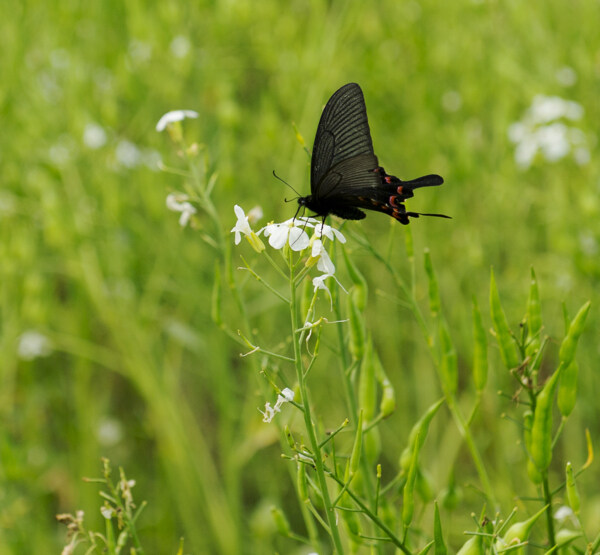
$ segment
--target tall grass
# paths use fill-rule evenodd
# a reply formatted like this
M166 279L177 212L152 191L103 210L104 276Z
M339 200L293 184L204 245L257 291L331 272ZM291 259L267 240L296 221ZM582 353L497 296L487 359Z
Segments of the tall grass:
M136 479L135 495L150 502L136 525L147 552L174 553L184 535L186 551L236 553L292 549L277 533L270 514L272 504L283 507L294 525L302 520L302 508L293 500L289 466L279 459L282 440L276 427L263 424L258 413L271 391L261 375L261 358L239 358L242 348L214 324L210 309L216 265L223 255L201 239L218 228L205 217L196 218L198 229L178 227L176 216L165 209L165 194L183 187L180 175L156 171L159 157L167 167L183 168L180 157L153 125L171 108L190 108L201 116L185 126L187 140L203 142L207 177L219 173L212 198L224 235L234 225L233 204L261 205L268 219L282 220L292 215L283 187L270 176L273 169L301 191L308 191L306 155L295 139L293 121L310 146L320 110L331 92L344 82L359 81L365 92L376 152L387 171L406 179L432 171L444 175L446 185L412 199L410 209L451 214L453 221L419 220L411 224L415 257L414 300L423 312L428 304L428 283L419 254L428 246L435 266L443 311L457 356L458 392L471 391L467 374L472 346L472 297L479 303L486 332L493 326L487 306L491 265L509 324L515 331L524 314L532 265L540 285L548 361L540 369L542 380L552 374L564 332L563 300L571 317L588 298L593 304L579 349L579 401L556 448L562 463L570 456L578 469L587 457L584 429L598 435L597 345L599 189L597 136L600 40L597 33L598 5L592 2L508 2L383 2L376 7L361 2L232 2L142 5L105 2L85 6L70 2L32 3L0 7L3 132L0 136L0 251L2 336L0 355L1 480L0 545L7 554L57 552L66 540L53 515L83 509L89 527L103 528L97 489L80 478L100 475L103 455ZM407 283L412 270L404 247L406 230L382 216L372 214L363 222L345 226L353 237L346 248L370 287L364 318L380 360L396 391L396 412L380 425L385 469L395 466L413 424L442 393L422 330L409 309L398 301L398 281L373 261L372 246ZM511 492L530 496L527 476L510 470L524 461L515 426L497 415L511 410L510 379L496 347L490 347L490 371L473 434L504 516L516 502ZM555 95L578 102L586 112L575 124L585 135L592 161L578 165L571 155L553 163L539 155L529 169L519 169L508 134L509 124L521 120L536 94ZM463 496L458 510L441 516L450 547L460 547L469 513L481 511L480 483L454 424L434 419L421 455L436 490ZM327 429L349 417L340 388L335 333L327 328L321 350L322 367L311 376L316 404L328 401ZM234 250L232 274L249 297L246 318L263 337L272 337L290 318L248 277L234 273L242 262ZM597 470L593 467L577 479L586 491L591 532L597 532ZM241 322L240 307L228 287L228 268L221 266L223 322ZM48 340L35 359L25 340L32 330ZM565 66L574 70L575 81L556 78Z

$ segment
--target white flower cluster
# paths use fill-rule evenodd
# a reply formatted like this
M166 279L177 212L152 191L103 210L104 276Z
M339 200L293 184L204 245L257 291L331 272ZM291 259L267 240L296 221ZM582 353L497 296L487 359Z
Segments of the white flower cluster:
M322 236L326 237L332 241L336 239L342 243L347 241L341 232L314 218L302 217L289 219L281 223L270 223L255 233L250 226L248 217L240 206L235 205L234 210L238 220L230 232L235 233L235 245L240 243L242 233L246 237L254 249L260 253L265 247L259 236L261 233L268 238L269 245L273 248L279 250L287 246L293 251L298 252L311 248L311 252L307 264L312 265L316 263L318 268L323 274L313 279L313 284L315 291L319 289L325 290L330 294L328 287L324 283L326 279L331 277L335 278L335 266L323 245ZM308 236L307 229L314 229L313 237Z
M281 411L281 406L285 403L293 401L295 395L293 390L286 388L278 395L275 406L271 407L270 403L268 401L265 405L265 411L260 411L263 415L263 422L270 423L276 414Z
M555 162L565 157L572 151L575 160L578 164L582 165L588 162L591 156L587 147L585 134L578 128L567 124L564 120L573 122L581 119L584 112L583 108L579 103L554 96L536 95L521 120L510 125L508 131L509 139L516 145L515 152L515 161L520 168L526 169L531 166L538 152L549 162Z

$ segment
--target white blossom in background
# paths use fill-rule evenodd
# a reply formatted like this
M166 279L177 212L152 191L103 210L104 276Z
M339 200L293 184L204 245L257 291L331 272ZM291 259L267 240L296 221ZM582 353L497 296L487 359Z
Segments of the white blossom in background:
M576 516L573 511L569 506L561 505L555 512L553 516L556 521L564 525L568 521L573 523L577 522Z
M50 341L46 336L35 330L28 330L21 334L18 340L17 352L19 357L23 360L33 360L37 358L49 356L52 351L52 346Z
M558 83L566 87L573 86L577 81L578 77L576 71L572 67L568 66L563 66L557 70L555 74L555 77Z
M182 35L176 35L171 42L169 48L174 57L181 59L186 57L190 52L191 48L191 44L189 39Z
M260 411L263 415L263 422L267 423L271 422L275 415L281 411L281 406L285 403L293 401L295 395L293 390L286 388L278 395L275 406L271 407L270 403L268 401L265 405L265 411Z
M166 201L166 205L169 210L181 213L179 220L179 224L183 227L187 225L192 215L198 212L192 204L188 202L189 198L187 195L178 193L172 193L167 196Z
M107 136L106 132L102 126L96 123L89 123L84 127L83 138L83 142L87 148L94 149L94 150L100 148L106 144L107 140Z
M515 161L520 168L527 169L532 165L537 155L541 154L548 162L557 162L571 153L578 164L582 165L589 161L590 156L585 135L580 129L567 123L580 120L584 113L583 107L578 103L555 96L536 95L521 120L510 125L508 131L509 138L515 145Z
M193 119L198 118L199 114L197 112L190 110L174 110L166 113L162 116L156 125L156 131L161 132L167 128L167 125L189 118Z
M118 163L126 168L130 169L134 168L140 164L142 159L142 151L137 145L130 141L122 138L118 143L115 150L115 156Z
M253 224L256 223L263 218L263 212L262 208L258 205L256 206L255 206L251 209L250 210L247 215L248 217L248 221Z

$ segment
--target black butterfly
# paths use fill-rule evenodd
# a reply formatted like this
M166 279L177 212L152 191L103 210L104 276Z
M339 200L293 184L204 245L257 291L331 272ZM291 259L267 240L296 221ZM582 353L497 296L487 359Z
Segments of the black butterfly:
M298 199L299 207L306 207L325 219L330 213L348 220L364 219L366 215L361 209L373 210L385 213L404 224L409 224L409 218L421 215L449 218L444 215L407 212L403 202L413 196L413 190L422 187L442 185L444 179L438 175L429 175L408 181L403 181L387 173L379 164L373 148L363 94L359 84L350 83L343 86L332 95L324 109L316 132L311 161L311 194Z

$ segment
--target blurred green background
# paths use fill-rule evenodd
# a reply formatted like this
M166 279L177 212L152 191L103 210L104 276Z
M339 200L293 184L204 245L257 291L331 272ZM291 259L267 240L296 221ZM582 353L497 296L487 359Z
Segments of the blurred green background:
M461 366L467 373L471 344L470 305L474 294L487 315L489 268L493 266L509 319L515 330L523 314L532 264L541 285L546 331L554 339L550 359L563 332L562 301L572 314L588 298L594 302L579 354L581 398L566 435L564 454L580 465L585 458L583 429L599 437L598 319L600 268L600 172L597 164L600 78L599 1L360 1L77 2L5 2L0 9L1 53L0 214L1 329L0 372L0 553L57 553L64 544L65 530L53 519L56 513L85 509L87 524L102 529L97 488L80 478L100 475L100 456L107 456L137 481L135 496L150 502L139 524L142 541L152 553L175 553L180 535L186 538L186 553L293 552L294 544L277 539L268 511L272 503L283 506L294 522L299 513L287 464L280 459L277 429L260 422L259 376L209 317L215 255L191 228L182 229L165 206L166 192L182 189L182 178L157 171L157 161L179 165L165 134L157 134L153 126L165 111L180 108L197 110L200 118L184 122L187 137L203 143L219 178L214 197L227 230L234 225L233 205L262 205L266 220L291 218L296 207L282 202L291 193L270 175L273 169L301 191L309 191L307 156L294 137L293 121L310 148L322 106L340 85L356 80L364 90L376 153L388 172L405 179L436 172L445 177L444 187L420 191L408 209L449 214L454 220L420 219L411 224L417 251L430 247ZM358 247L349 246L370 283L368 324L398 393L398 412L384 425L385 458L393 466L415 419L440 394L422 337L407 311L389 302L392 284ZM479 433L495 485L508 513L515 499L501 497L504 490L528 494L526 477L512 475L509 465L523 455L514 443L518 430L509 422L485 416L512 407L494 392L510 383L492 348L492 378ZM533 122L564 125L545 130L546 150L518 163L508 129L522 141L536 95L556 96L579 104L583 114ZM430 433L439 450L424 455L437 488L442 489L448 477L447 453L455 453L459 440L455 427L441 424ZM374 245L393 234L398 268L404 264L404 228L382 215L372 214L360 224ZM324 364L311 375L313 392L331 396L325 426L336 426L343 417L343 402L335 396L337 375ZM258 325L275 331L288 316L256 289L253 307ZM446 528L459 546L471 512L479 513L482 499L473 494ZM600 506L597 467L582 478L590 506ZM473 490L477 480L467 464L456 481ZM235 328L236 312L232 309L223 316ZM275 343L285 338L266 334Z

